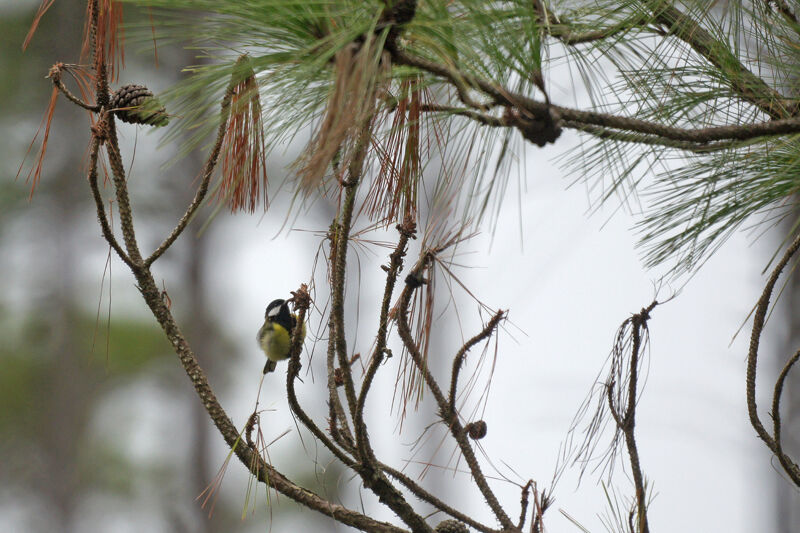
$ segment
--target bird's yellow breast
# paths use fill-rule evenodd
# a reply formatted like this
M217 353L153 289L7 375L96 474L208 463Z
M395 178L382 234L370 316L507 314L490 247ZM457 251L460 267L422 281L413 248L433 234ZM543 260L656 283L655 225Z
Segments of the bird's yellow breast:
M264 326L262 334L260 337L260 346L270 360L275 361L286 359L288 357L291 340L289 333L281 324L269 323Z

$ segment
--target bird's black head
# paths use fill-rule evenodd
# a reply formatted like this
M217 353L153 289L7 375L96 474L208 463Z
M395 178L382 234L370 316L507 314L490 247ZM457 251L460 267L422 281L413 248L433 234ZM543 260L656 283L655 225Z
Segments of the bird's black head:
M291 331L294 325L294 318L290 313L288 305L284 299L277 299L269 303L266 309L265 318L267 321L279 324L284 327L287 331Z

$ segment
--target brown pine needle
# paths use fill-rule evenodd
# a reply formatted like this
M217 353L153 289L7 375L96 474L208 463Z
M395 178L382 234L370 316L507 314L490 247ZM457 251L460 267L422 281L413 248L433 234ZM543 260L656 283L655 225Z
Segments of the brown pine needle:
M379 76L384 62L376 51L376 44L373 38L360 45L353 44L346 46L335 54L334 80L323 120L305 151L294 164L299 167L298 174L302 189L307 192L313 190L321 183L328 168L332 163L341 169L347 168L352 157L353 148L364 123L371 119L375 108L376 90Z
M41 131L43 126L45 127L42 143L36 160L36 164L30 170L26 178L26 183L31 182L31 190L29 196L29 201L31 200L41 177L43 162L46 153L52 120L58 95L58 88L54 86L52 90L49 104L43 120L30 144L16 175L17 179L22 171L25 161Z
M380 167L378 175L372 183L365 203L368 214L372 219L380 221L390 221L410 217L416 220L417 192L422 166L421 162L420 127L422 90L418 87L420 83L419 77L401 82L400 95L394 110L394 116L388 138L382 145L376 143L375 150L379 153Z
M31 26L27 34L22 46L22 50L25 51L30 43L35 33L42 18L52 5L55 0L43 0L35 16Z
M218 199L227 203L231 212L243 210L253 213L260 202L266 208L268 204L268 178L266 170L266 149L259 92L255 73L250 65L248 56L242 55L237 61L234 67L235 73L240 75L241 79L234 87L231 102L231 111L222 145L221 169L222 177L217 192Z
M214 478L195 499L195 501L202 499L201 508L205 509L210 500L211 504L208 513L208 517L211 518L213 514L214 509L221 485L233 454L233 449L231 449Z

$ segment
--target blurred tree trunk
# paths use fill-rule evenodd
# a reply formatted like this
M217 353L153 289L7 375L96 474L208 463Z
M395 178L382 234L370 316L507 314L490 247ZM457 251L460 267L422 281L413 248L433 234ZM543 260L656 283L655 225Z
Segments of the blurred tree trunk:
M79 260L75 232L88 204L84 181L76 170L82 168L82 151L71 150L57 154L59 165L49 165L47 191L37 200L46 202L50 207L39 210L46 223L47 236L33 245L40 249L33 252L38 259L39 271L33 273L34 280L28 282L43 289L42 300L36 303L39 316L47 326L49 334L44 344L50 364L44 377L45 387L42 391L48 426L42 429L42 461L46 466L35 480L41 494L46 495L46 505L51 509L53 522L64 532L77 531L75 522L77 505L83 494L80 456L95 389L87 364L89 359L84 351L85 343L78 339L75 330L75 302L79 299L76 274ZM58 2L48 22L49 30L40 32L38 50L57 49L67 57L76 56L78 50L64 50L65 45L74 48L74 43L79 42L82 25L83 9L77 2ZM86 115L73 106L63 106L57 111L61 118L56 118L53 137L57 139L71 128L70 124L83 123Z
M205 273L208 257L208 236L198 238L194 237L186 240L188 247L186 259L186 267L188 284L186 293L189 309L193 310L188 332L196 345L206 347L208 353L221 353L212 348L217 345L212 332L212 321L208 311L207 292L207 282ZM209 468L210 456L210 422L203 405L190 394L188 399L192 411L191 422L193 435L190 458L188 486L198 496L213 479ZM207 513L197 505L196 509L198 517L196 533L211 533L214 521L207 519ZM217 367L209 357L202 362L212 376Z

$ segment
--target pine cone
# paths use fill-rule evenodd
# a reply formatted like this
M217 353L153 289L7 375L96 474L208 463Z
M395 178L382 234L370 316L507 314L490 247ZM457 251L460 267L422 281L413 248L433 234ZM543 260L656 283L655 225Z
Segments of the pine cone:
M452 519L448 519L441 522L435 527L434 531L437 533L468 533L469 531L466 525L456 520Z
M472 422L466 425L464 429L473 440L479 440L486 436L488 429L486 422L482 420L477 420L479 421Z
M143 85L129 84L121 87L112 94L110 102L111 109L120 120L130 123L163 126L167 124L169 120L166 110L154 96L152 92Z

